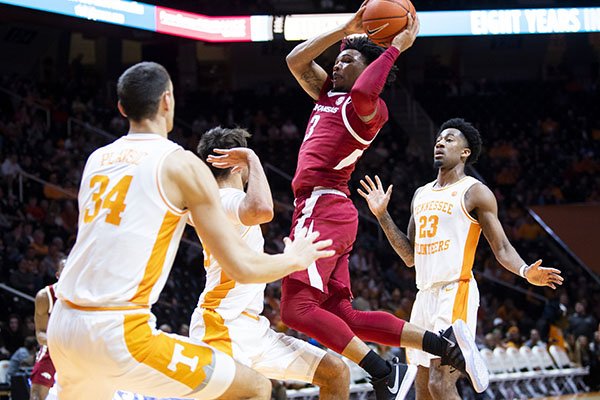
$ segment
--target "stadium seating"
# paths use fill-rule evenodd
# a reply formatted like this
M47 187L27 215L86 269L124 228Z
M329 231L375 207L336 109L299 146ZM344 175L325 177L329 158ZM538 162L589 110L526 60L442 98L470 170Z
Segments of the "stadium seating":
M490 398L533 398L548 395L558 395L568 393L576 393L582 391L589 391L582 378L590 372L587 368L572 365L565 351L557 346L550 346L550 354L545 347L536 346L532 349L523 345L520 349L512 348L505 349L500 347L493 350L483 348L480 352L490 372L490 386L486 393Z
M549 349L551 355L557 367L562 373L565 386L573 392L578 392L580 387L585 391L589 391L589 389L581 379L589 373L589 368L576 366L570 361L565 351L561 348L553 344Z

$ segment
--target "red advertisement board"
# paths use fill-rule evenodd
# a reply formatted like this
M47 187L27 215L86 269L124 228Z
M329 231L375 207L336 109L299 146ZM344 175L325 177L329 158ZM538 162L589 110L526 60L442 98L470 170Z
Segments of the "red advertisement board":
M213 17L156 6L156 31L162 33L182 36L204 41L215 42L230 42L251 41L251 24L249 16L229 17Z

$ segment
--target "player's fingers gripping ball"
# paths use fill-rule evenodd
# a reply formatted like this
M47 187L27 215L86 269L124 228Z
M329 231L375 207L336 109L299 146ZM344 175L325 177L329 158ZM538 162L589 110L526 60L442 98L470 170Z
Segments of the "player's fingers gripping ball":
M416 11L410 0L372 0L367 3L362 19L363 27L369 38L375 43L381 46L388 47L395 36L396 36L406 28L408 24L408 13L412 14L413 18L416 18Z

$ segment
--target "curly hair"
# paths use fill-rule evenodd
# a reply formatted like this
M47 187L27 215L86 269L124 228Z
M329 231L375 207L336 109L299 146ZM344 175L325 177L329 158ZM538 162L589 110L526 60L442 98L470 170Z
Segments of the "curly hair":
M367 65L371 64L375 60L385 51L385 48L378 46L365 35L361 35L359 36L352 36L344 38L340 47L340 51L351 49L357 50L363 57ZM398 68L394 65L391 69L386 80L386 85L390 84L396 80L396 75Z
M452 118L443 123L439 129L437 136L446 129L452 128L460 131L467 141L467 147L472 151L466 162L467 165L476 163L480 155L482 147L482 139L478 130L470 123L461 118Z

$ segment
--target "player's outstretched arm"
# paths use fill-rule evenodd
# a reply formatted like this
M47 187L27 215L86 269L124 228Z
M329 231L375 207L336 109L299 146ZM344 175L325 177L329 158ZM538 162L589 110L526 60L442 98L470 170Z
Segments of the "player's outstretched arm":
M324 69L317 64L314 60L330 47L348 35L360 33L365 33L362 24L362 15L365 9L366 0L354 16L345 24L328 32L322 34L299 44L287 55L286 60L288 67L300 85L314 100L318 99L321 90L328 76Z
M331 240L316 241L319 232L308 233L304 231L297 235L294 241L286 240L286 248L283 254L271 255L255 252L249 248L227 219L220 202L216 181L207 166L190 151L175 151L166 159L160 175L166 195L172 203L180 208L189 210L197 233L201 238L206 248L217 260L222 268L232 279L241 283L263 283L275 281L295 271L306 269L311 263L320 258L333 256L334 250L325 250L332 244Z
M367 175L364 180L359 181L365 190L358 189L358 193L366 200L372 213L374 214L383 230L389 242L397 253L408 267L414 266L414 247L412 242L398 227L392 219L387 209L394 185L390 185L385 192L382 183L379 177L375 175L375 182Z
M38 342L40 346L47 345L46 333L49 317L48 311L49 309L49 299L45 287L37 292L35 299L35 309L34 318L36 337Z
M380 107L379 103L383 101L379 97L385 86L389 74L400 53L411 47L415 40L419 29L419 23L418 18L414 20L409 12L409 21L406 29L395 37L390 47L380 56L368 66L358 78L352 88L350 95L352 99L352 104L357 114L363 122L368 123L376 117Z
M238 172L244 167L248 167L248 180L247 184L246 195L239 208L239 218L243 225L250 226L257 225L270 222L274 215L272 195L268 181L259 158L252 149L241 147L242 148L222 149L215 149L212 151L218 155L208 155L207 161L217 168L232 168L232 173Z
M532 264L527 264L519 255L509 241L498 218L497 203L496 198L489 188L482 184L475 184L469 189L465 195L465 205L467 209L475 211L479 223L484 234L492 249L497 260L503 267L512 272L525 278L530 283L537 286L546 286L556 289L556 285L562 285L563 280L560 269L541 267L542 260L539 260Z

